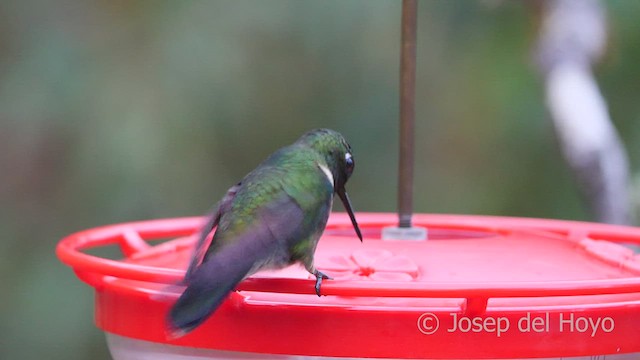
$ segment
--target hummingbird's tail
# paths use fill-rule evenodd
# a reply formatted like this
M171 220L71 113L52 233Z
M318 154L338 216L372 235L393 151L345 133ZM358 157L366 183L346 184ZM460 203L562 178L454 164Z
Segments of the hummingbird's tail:
M301 231L304 218L304 212L293 198L284 193L263 206L255 215L255 220L249 225L244 227L241 232L237 231L227 235L218 228L212 241L214 245L221 244L213 249L209 248L205 253L201 264L190 267L190 273L185 280L187 287L169 312L167 322L174 335L181 335L192 330L206 320L222 303L230 292L246 277L266 266L277 264L284 266L291 262L291 256L288 249L290 239L299 239L304 235ZM192 263L196 265L199 261L200 252L196 250L196 257ZM200 247L205 242L199 241ZM224 236L234 236L231 239ZM227 224L226 229L231 225Z
M219 253L203 262L191 275L185 290L170 310L167 317L168 326L172 336L176 337L181 336L192 330L206 320L222 303L239 282L248 276L256 259L249 256L242 256L240 247L231 245L222 249Z

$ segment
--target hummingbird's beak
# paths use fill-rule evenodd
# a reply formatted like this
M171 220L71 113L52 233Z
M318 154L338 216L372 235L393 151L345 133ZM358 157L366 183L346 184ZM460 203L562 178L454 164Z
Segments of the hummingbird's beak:
M349 215L354 228L356 233L361 241L362 243L363 238L359 227L354 214L350 200L346 191L344 187L340 187L337 192L345 208Z

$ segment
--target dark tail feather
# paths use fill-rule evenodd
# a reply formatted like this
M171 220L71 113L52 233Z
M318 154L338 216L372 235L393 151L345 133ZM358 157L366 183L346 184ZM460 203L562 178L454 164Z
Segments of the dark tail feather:
M192 271L186 280L187 288L169 312L167 321L170 329L176 337L192 330L206 320L222 303L236 285L273 255L274 248L278 247L278 239L291 239L299 227L290 224L302 224L303 214L299 206L286 195L280 202L272 203L269 212L260 213L261 218L241 234L235 236L234 240L213 252L203 256L203 262Z
M215 256L202 263L193 273L188 281L188 286L180 297L170 310L168 314L168 326L173 336L181 336L192 330L206 320L222 303L239 282L249 275L255 259L249 256L241 257L232 245L230 249L226 248Z

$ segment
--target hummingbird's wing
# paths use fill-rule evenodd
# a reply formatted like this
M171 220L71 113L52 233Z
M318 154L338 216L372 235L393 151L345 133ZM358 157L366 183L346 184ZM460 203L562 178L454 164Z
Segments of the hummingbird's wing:
M195 270L200 264L209 246L210 240L209 236L214 228L216 227L220 219L221 215L227 211L237 192L241 185L240 183L229 188L223 199L218 202L209 213L207 222L205 224L201 229L199 233L199 238L196 244L195 250L183 281L185 284L188 283Z
M304 213L295 200L284 192L277 198L262 207L256 212L255 221L240 233L234 233L234 241L228 241L214 253L209 253L204 261L192 271L186 289L168 313L168 325L175 335L181 335L193 329L209 317L222 303L239 282L252 273L269 264L280 262L289 263L287 244L294 238L299 237L303 227Z

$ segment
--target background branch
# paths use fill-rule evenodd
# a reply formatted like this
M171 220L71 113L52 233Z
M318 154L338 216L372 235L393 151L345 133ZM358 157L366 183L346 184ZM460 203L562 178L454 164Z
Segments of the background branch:
M629 165L626 151L610 118L606 103L593 76L591 67L602 55L606 42L606 26L605 11L601 3L595 0L553 0L544 3L540 36L536 55L539 67L544 78L547 103L564 157L575 177L586 201L596 221L621 224L630 223L629 174Z

